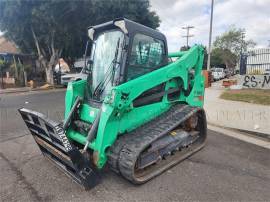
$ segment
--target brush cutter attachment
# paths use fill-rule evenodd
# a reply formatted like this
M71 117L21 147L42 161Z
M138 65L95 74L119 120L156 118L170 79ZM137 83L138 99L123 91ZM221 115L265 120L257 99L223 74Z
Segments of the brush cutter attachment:
M43 154L46 157L53 162L65 172L69 176L86 189L89 189L95 186L101 180L94 166L89 159L88 159L69 141L61 124L47 118L44 114L23 108L18 110L35 140Z

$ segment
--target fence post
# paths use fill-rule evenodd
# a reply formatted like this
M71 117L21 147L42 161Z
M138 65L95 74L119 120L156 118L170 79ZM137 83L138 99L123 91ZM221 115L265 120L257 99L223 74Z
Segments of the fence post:
M245 75L246 74L247 60L247 56L243 54L241 54L240 57L240 75Z

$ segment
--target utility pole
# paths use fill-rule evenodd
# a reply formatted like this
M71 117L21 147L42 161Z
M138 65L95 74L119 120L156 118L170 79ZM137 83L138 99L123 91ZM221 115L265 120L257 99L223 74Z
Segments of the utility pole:
M243 50L244 46L244 43L245 33L243 30L241 33L241 45L240 56L239 61L240 71L240 75L246 74L246 68L245 61L247 57L247 55L242 53L245 51Z
M214 0L212 0L211 3L211 8L210 23L209 37L208 52L207 65L207 69L209 72L210 68L210 64L211 60L210 62L211 54L211 46L212 34L212 30L213 16Z
M186 46L188 49L189 45L188 47L189 39L189 38L194 36L195 35L190 35L189 32L190 29L194 28L194 26L185 26L187 27L182 27L182 29L186 29L187 30L187 34L181 37L187 38L186 39Z

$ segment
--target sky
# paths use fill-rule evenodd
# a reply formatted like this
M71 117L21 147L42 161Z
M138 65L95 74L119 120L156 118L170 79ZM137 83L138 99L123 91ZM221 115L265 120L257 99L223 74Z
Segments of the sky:
M201 44L208 45L209 31L210 18L211 4L211 0L150 0L151 9L157 12L161 20L160 26L158 29L165 34L168 42L169 51L177 51L182 46L186 45L186 38L181 37L187 33L182 27L189 25L194 26L194 28L190 30L190 34L195 36L190 38L190 45L195 44ZM257 43L256 48L263 48L268 46L270 38L270 0L214 0L213 27L213 33L212 42L219 35L225 32L232 26L239 28L244 28L246 31L246 39L251 39Z
M169 51L177 51L182 46L186 45L186 39L181 36L186 35L186 31L181 27L189 25L196 27L190 30L190 34L194 35L194 37L190 38L190 45L199 44L208 45L211 2L211 0L150 0L151 9L157 12L161 20L159 30L166 35L167 38ZM233 25L238 28L244 28L246 31L246 39L251 39L257 43L256 48L263 48L268 46L270 38L270 0L214 0L213 34L212 43L216 37L226 31Z

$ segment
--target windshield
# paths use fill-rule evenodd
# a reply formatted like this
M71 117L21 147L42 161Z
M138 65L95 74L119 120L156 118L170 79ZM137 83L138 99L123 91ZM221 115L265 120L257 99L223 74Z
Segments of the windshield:
M80 73L81 72L83 68L81 67L72 67L74 68L70 68L70 72L68 73Z
M222 72L223 70L219 68L215 68L217 69L213 69L213 72Z
M110 77L109 81L103 84L104 88L104 89L101 96L100 94L100 99L104 99L105 95L110 91L113 84L112 83L112 75L113 75L117 76L119 72L119 65L114 65L117 64L120 60L121 54L121 50L117 50L122 46L124 38L124 34L120 31L114 30L113 31L109 31L99 34L95 41L94 42L92 47L92 51L91 60L93 61L92 72L92 90L94 90L103 82L104 82L105 77L109 76ZM110 74L110 73L112 69L116 72Z

